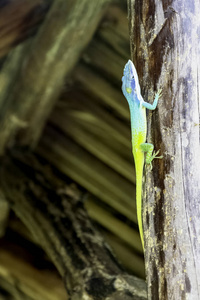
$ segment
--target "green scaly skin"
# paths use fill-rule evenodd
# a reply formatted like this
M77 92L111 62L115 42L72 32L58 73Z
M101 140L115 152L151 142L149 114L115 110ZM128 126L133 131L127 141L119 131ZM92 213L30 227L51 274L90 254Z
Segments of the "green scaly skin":
M128 102L130 110L131 125L132 137L132 150L134 158L135 163L136 177L136 198L137 214L139 230L141 238L143 249L144 249L143 227L142 222L142 182L144 162L144 153L146 153L146 163L151 165L152 160L155 158L163 158L156 156L159 151L153 153L154 145L146 142L147 127L146 116L146 108L150 110L154 110L156 108L158 100L161 95L161 90L159 90L155 97L153 104L150 104L144 101L142 97L137 73L134 64L129 60L125 66L123 75L122 80L122 91Z

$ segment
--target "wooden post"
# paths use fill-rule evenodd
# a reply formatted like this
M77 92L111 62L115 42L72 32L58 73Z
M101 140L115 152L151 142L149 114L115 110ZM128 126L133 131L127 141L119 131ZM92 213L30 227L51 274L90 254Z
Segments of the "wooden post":
M147 167L145 172L146 178L143 193L143 218L145 234L145 254L148 291L148 299L180 299L195 300L200 299L200 169L199 102L200 97L199 86L200 71L199 67L200 63L200 20L199 16L200 6L199 1L176 0L168 7L166 1L150 1L128 0L131 48L132 58L138 72L143 95L146 101L152 102L155 91L162 87L162 96L158 104L158 109L148 115L148 141L154 142L155 150L161 149L163 160L154 160L152 172Z

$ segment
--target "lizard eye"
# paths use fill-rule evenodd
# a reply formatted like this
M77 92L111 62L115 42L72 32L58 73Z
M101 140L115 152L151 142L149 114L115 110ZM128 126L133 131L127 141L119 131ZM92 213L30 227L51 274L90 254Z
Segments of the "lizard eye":
M132 92L132 88L126 88L127 93L131 94L130 93Z

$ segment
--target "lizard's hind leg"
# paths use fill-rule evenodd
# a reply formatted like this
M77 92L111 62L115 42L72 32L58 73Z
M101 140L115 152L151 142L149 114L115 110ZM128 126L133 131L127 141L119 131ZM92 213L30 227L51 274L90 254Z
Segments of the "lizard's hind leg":
M146 162L147 164L151 164L152 160L155 158L163 158L163 156L157 156L157 154L158 154L160 150L159 149L156 153L155 150L153 154L154 145L150 143L143 143L139 145L141 146L140 147L143 152L146 152Z

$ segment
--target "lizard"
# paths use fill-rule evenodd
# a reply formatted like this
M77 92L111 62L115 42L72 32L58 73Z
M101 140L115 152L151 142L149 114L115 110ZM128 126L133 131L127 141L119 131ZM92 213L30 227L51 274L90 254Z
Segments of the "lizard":
M154 145L150 143L146 143L147 127L146 113L146 109L153 110L156 108L158 100L161 95L161 89L156 93L155 98L153 104L144 101L143 97L141 95L141 91L138 77L136 69L132 61L130 60L125 64L122 80L122 91L129 105L130 113L131 124L132 146L132 151L134 159L135 164L136 178L136 203L137 215L139 231L143 248L144 249L143 225L142 220L142 182L144 163L145 159L146 163L151 165L152 160L155 158L162 158L162 156L157 156L159 149L157 152L153 152L154 148ZM144 153L146 153L146 158L144 157Z

